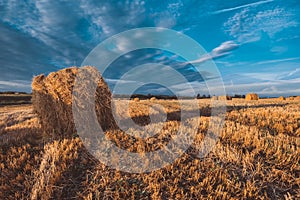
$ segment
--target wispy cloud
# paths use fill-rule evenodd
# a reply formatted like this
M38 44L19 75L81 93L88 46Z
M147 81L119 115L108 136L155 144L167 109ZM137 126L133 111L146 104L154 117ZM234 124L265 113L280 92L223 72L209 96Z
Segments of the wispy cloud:
M193 64L197 63L201 63L211 59L213 59L221 57L228 55L232 51L239 47L240 46L233 41L225 41L227 42L223 42L222 44L215 48L209 53L204 55L198 59L191 61L187 62Z
M294 75L299 72L300 72L300 68L298 68L288 73L288 76L290 76ZM300 77L299 76L299 78L300 78Z
M229 18L224 24L224 29L226 33L227 33L241 43L246 43L256 41L261 39L262 34L266 34L269 38L273 39L276 34L288 28L297 27L299 24L295 17L294 13L290 11L280 8L270 9L261 11L253 10L249 8L245 8L240 12L236 13L233 17Z
M0 91L23 91L30 92L31 88L31 81L17 80L14 80L10 81L0 81Z
M25 81L0 81L0 85L7 86L22 87L27 87L31 85L31 82Z
M228 8L219 10L212 13L213 14L217 14L227 12L236 10L249 7L257 6L263 4L269 3L275 1L273 0L267 0L263 1L260 1L253 3L243 5L235 7Z
M293 58L277 59L272 60L268 60L257 62L250 65L260 65L267 64L278 63L283 62L296 60L300 60L300 57L293 57Z
M234 80L239 83L243 82L248 83L254 82L263 83L266 81L278 82L282 81L284 82L289 81L293 82L294 81L298 81L299 83L300 77L300 68L293 68L289 69L277 71L270 72L270 71L250 72L244 72L236 74L232 76L227 76L223 77L223 80L226 81Z

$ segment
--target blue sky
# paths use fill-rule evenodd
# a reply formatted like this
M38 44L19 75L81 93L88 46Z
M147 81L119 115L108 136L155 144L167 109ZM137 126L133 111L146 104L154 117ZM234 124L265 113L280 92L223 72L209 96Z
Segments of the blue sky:
M115 34L135 28L148 27L160 27L169 28L183 33L197 41L208 52L205 56L199 57L199 62L208 59L213 59L222 76L227 94L256 92L264 96L293 95L300 95L300 2L296 0L252 0L226 1L222 0L158 1L116 1L112 0L74 1L26 0L22 1L0 0L0 91L13 90L31 92L30 87L32 76L53 71L74 65L79 66L91 50L104 40ZM167 58L169 62L178 67L175 61L170 61L169 53L149 49L133 53L127 56L135 59L137 65L151 60L161 60ZM111 87L118 79L126 62L131 66L134 60L120 58L110 70L104 76ZM207 93L200 76L192 73L191 67L186 66L178 71L187 76L192 85L199 89L199 93ZM151 93L156 88L146 88ZM184 85L176 85L184 91ZM152 57L142 56L152 54Z

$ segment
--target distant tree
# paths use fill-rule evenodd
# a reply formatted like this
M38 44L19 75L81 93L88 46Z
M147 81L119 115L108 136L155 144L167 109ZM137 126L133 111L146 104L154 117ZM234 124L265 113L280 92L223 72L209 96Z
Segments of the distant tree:
M199 98L200 100L201 96L198 92L197 97L198 100Z

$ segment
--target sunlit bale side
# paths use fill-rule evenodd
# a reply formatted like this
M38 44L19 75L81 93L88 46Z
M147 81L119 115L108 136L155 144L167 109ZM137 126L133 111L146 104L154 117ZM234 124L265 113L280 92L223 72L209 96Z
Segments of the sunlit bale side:
M258 94L252 93L248 93L245 98L245 100L258 100L259 98Z
M79 68L75 67L65 69L51 73L47 76L41 75L34 77L32 84L33 95L32 100L34 110L37 114L41 124L44 133L54 137L71 136L76 133L72 111L72 96L76 75L79 75ZM104 130L117 127L116 126L111 109L111 93L106 83L96 69L88 66L83 68L85 73L81 74L89 81L89 77L94 77L98 74L97 88L95 94L95 109L99 123ZM79 101L83 101L83 99L89 98L87 93L87 88L85 88L85 84L79 84L77 91L80 95Z

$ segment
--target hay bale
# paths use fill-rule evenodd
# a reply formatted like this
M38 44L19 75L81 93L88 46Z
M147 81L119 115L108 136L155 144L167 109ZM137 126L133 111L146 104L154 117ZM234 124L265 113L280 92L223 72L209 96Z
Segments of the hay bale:
M291 96L286 99L288 100L294 100L294 98L295 97Z
M156 100L156 97L151 97L150 100L152 102Z
M232 99L231 96L218 96L218 100L223 100L223 101L227 100L231 100Z
M139 102L140 100L140 99L136 97L136 98L133 99L134 102Z
M72 112L72 96L74 84L76 76L79 72L79 68L73 67L65 69L51 73L46 77L45 75L41 75L34 77L32 84L33 95L32 100L34 110L37 114L41 124L42 129L44 133L53 137L66 137L74 135L76 132ZM111 128L116 127L111 108L111 93L106 83L100 75L99 81L97 83L97 88L95 94L95 108L98 121L104 131L105 130ZM94 67L83 67L89 73L91 77L99 73ZM86 95L83 85L82 91L83 99Z
M250 93L246 95L245 100L258 100L259 98L260 97L256 94L254 93Z
M212 95L211 100L218 100L218 97L217 96L213 96Z
M281 101L286 99L284 98L286 97L281 96L277 99Z

